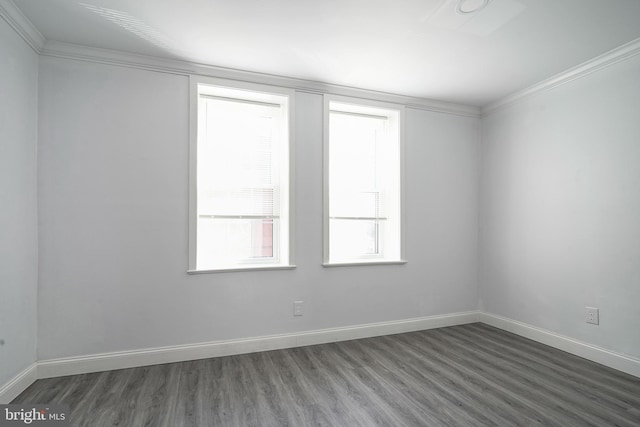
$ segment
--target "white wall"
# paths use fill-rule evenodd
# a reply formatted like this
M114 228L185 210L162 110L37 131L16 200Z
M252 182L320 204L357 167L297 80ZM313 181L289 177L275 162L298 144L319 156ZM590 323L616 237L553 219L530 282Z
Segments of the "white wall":
M36 361L37 293L37 271L38 265L37 242L37 98L38 56L1 17L0 19L0 340L4 340L4 345L0 345L0 387L30 365Z
M296 270L243 272L187 276L188 190L188 79L182 76L43 57L40 63L40 242L39 359L43 359L276 334L475 310L477 301L477 191L479 119L408 109L406 124L407 265L322 268L322 96L298 92L296 100ZM292 317L292 301L305 300L305 316Z
M640 156L640 55L487 115L482 121L481 202L481 305L486 311L517 320L631 356L640 357ZM585 324L585 305L600 308L600 326Z

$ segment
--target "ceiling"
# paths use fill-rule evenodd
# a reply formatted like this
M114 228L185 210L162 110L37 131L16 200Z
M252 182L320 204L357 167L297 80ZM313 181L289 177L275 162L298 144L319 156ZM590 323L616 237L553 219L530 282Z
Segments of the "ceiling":
M485 105L640 37L640 0L232 0L12 0L46 39L238 69L477 106ZM462 14L456 11L458 5L467 11L488 2L476 13Z

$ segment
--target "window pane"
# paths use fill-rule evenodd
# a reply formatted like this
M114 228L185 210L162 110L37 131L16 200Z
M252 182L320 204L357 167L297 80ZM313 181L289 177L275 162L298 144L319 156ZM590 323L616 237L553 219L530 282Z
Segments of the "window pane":
M334 112L330 116L330 160L329 179L331 191L330 196L330 252L333 259L359 258L379 254L380 238L377 221L364 220L363 218L380 218L380 193L378 189L381 171L378 166L379 147L384 127L385 118L372 117Z
M216 218L203 217L198 220L198 246L197 250L198 268L205 269L225 264L235 263L239 260L256 261L263 260L274 261L274 240L275 230L279 224L278 219L254 219Z
M325 207L325 223L328 234L325 244L325 263L340 263L378 261L396 261L401 259L401 136L400 128L402 107L388 109L384 106L378 106L356 100L334 101L328 95L329 101L324 104L329 118L325 129L326 145L325 170L327 174L325 198L329 205Z
M279 216L279 188L234 188L230 186L226 188L216 187L211 186L200 191L199 200L199 215L227 215L246 216L250 215L257 216Z
M273 172L272 158L275 150L274 138L278 109L261 107L249 104L206 99L203 104L206 111L206 122L205 135L199 146L199 158L210 167L202 171L202 177L203 183L213 184L232 183L239 185L254 185L258 183L273 183L276 177Z
M377 160L378 140L383 129L384 120L380 119L335 113L331 113L330 118L330 186L334 188L372 190L377 187Z
M273 220L262 220L252 226L252 258L273 258L273 235L274 225Z
M289 107L291 91L265 87L265 91L255 91L217 85L213 80L212 84L197 84L197 134L195 155L191 160L195 166L195 180L191 181L195 201L192 205L191 216L190 266L191 270L207 270L278 266L289 265Z
M375 255L379 253L378 238L380 221L358 220L332 219L330 222L330 250L333 258L338 259L350 259L361 257L364 255Z
M332 191L330 197L331 217L355 217L378 218L381 216L380 203L380 194L376 191L359 191L338 189Z
M203 99L202 106L206 112L206 118L202 141L199 143L198 164L199 214L214 215L279 215L278 166L275 160L279 154L277 140L273 138L277 133L277 116L278 108L237 102L223 101L215 99Z

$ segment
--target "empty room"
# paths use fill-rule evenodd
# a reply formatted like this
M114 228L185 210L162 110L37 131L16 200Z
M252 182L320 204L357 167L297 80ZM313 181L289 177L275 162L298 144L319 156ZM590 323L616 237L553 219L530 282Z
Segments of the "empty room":
M0 0L0 425L121 426L640 426L640 0L236 0Z

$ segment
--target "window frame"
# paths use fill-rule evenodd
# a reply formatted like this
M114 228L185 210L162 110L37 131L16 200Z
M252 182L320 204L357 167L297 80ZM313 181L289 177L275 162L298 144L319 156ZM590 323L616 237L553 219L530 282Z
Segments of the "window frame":
M194 75L189 75L189 209L188 274L197 274L223 272L295 269L295 233L295 180L294 174L295 170L294 133L295 90L276 86ZM254 92L264 95L273 95L287 97L287 122L288 141L284 143L287 150L288 163L284 165L287 176L288 195L281 194L281 198L286 198L284 204L286 208L280 215L286 215L286 224L280 224L281 228L285 227L286 245L278 240L279 251L284 245L288 249L286 254L279 253L277 262L259 260L250 263L242 262L213 268L197 269L198 207L198 175L197 171L198 157L198 132L200 85L209 86L223 90L232 90Z
M349 97L330 94L323 94L323 265L325 267L354 266L365 265L387 265L406 264L405 239L405 167L404 149L405 139L404 131L405 113L405 107L402 105L373 100ZM384 257L363 255L362 257L342 261L331 259L330 249L331 245L330 238L330 117L331 111L341 111L336 109L332 110L331 103L336 103L351 107L355 110L376 111L370 115L384 115L390 121L392 112L397 113L396 129L398 140L398 180L399 186L398 195L399 211L397 220L399 224L398 238L399 256L392 258L388 256ZM384 241L376 243L384 245Z

